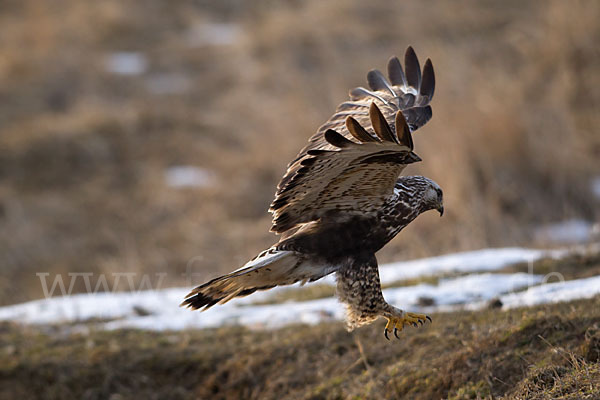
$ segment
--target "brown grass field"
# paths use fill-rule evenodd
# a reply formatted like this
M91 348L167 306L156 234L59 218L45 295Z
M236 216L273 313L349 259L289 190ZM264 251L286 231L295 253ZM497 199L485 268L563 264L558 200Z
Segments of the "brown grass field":
M384 69L387 59L412 44L423 61L432 58L438 81L432 121L416 135L416 150L424 161L406 172L430 176L444 188L447 214L441 219L424 214L378 255L382 262L490 246L537 245L531 232L540 224L576 217L594 221L600 216L599 203L590 193L589 181L600 169L599 103L600 69L600 5L596 1L496 2L459 1L442 3L426 1L388 2L254 1L142 2L57 0L49 3L34 1L4 1L0 6L0 240L0 305L42 297L37 272L151 273L168 272L164 285L181 285L188 260L207 278L232 270L277 240L269 229L268 205L287 163L354 86L364 85L368 69ZM177 189L165 185L164 169L176 165L191 165L211 170L215 178L212 187ZM105 64L111 52L141 53L148 62L140 75L116 75L106 71ZM231 42L211 43L211 32L225 30Z
M278 239L269 230L268 206L287 164L353 87L366 85L366 72L374 67L383 70L389 57L412 45L422 62L431 57L437 78L432 120L415 135L415 149L424 161L407 169L407 174L424 174L444 187L446 215L423 214L377 255L380 263L494 246L555 246L535 236L537 226L577 218L594 223L600 220L600 199L591 192L590 181L600 175L600 2L592 0L528 2L513 0L402 1L236 0L158 1L4 0L0 6L0 306L44 297L37 273L89 272L111 278L115 273L166 274L163 287L191 285L237 268ZM0 398L80 399L370 399L374 398L457 399L600 399L600 298L508 311L491 310L434 315L434 324L403 332L401 341L385 342L381 322L348 334L340 322L259 332L237 327L199 331L167 332L124 331L77 333L64 326L29 327L0 323ZM182 164L204 169L213 177L206 187L173 188L166 183L165 170ZM138 71L116 73L108 68L116 52L138 61ZM578 260L567 267L566 278L598 274L598 264ZM190 265L197 274L192 282L185 277ZM86 290L80 281L73 292ZM310 296L321 296L318 286Z

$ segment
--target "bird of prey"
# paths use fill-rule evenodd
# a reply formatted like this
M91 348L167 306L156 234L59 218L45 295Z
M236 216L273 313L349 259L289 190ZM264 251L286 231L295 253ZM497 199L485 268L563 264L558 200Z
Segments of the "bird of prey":
M420 214L429 210L436 210L443 215L443 190L433 181L423 176L399 176L407 165L422 160L413 151L412 133L428 122L432 115L430 103L434 93L435 79L431 60L427 60L422 71L414 50L410 46L405 53L404 69L396 56L388 61L388 81L379 70L371 70L367 76L369 89L359 87L350 91L350 100L340 104L332 117L310 138L308 143L288 166L286 173L280 182L269 210L273 216L272 231L281 236L278 242L236 271L214 279L193 289L183 301L182 306L205 310L216 304L222 304L236 297L282 285L312 282L332 273L336 274L338 299L346 305L348 330L370 323L381 316L388 320L384 333L386 337L393 330L395 335L406 326L421 324L430 319L427 315L408 312L388 304L383 298L375 253L379 250Z

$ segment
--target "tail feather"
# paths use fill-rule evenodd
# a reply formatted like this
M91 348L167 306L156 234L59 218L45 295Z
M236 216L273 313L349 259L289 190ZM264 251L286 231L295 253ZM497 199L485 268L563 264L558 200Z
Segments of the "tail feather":
M274 249L269 249L239 269L226 275L214 279L193 289L186 297L181 305L188 308L205 310L216 304L223 304L236 297L248 296L258 290L265 290L280 285L286 285L301 281L310 281L318 279L334 271L324 265L316 265L308 261L301 254L291 251L281 251Z

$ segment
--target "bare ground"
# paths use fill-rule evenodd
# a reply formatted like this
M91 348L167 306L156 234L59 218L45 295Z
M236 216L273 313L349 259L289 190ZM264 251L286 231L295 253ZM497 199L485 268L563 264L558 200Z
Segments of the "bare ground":
M417 329L406 329L397 340L386 341L382 333L382 321L349 334L340 323L324 324L317 326L295 326L273 331L253 331L238 327L186 332L98 331L87 334L67 333L60 327L33 328L4 323L0 329L0 397L6 398L159 399L282 399L412 398L419 399L443 398L460 399L492 398L553 399L561 398L598 399L600 394L600 296L589 300L508 311L490 310L433 315L433 322Z

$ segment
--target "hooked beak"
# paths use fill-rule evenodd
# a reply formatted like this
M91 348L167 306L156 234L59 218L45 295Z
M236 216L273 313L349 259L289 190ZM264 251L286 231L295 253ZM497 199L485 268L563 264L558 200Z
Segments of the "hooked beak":
M439 211L440 217L442 217L444 212L444 208L442 204L441 207L440 205L437 209L438 213Z

